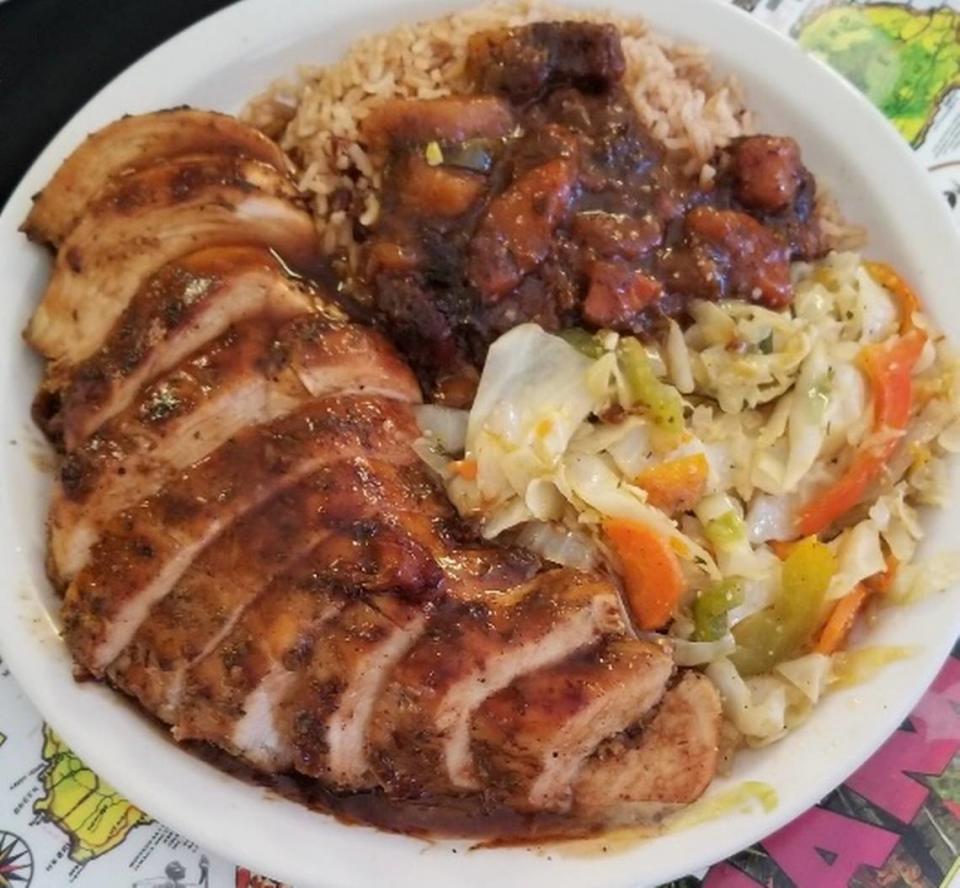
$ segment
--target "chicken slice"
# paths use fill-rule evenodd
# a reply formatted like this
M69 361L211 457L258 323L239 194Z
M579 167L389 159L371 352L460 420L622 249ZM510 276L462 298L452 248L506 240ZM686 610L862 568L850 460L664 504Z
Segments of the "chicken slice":
M275 334L275 327L264 319L252 320L236 327L143 391L135 402L65 459L50 515L50 572L55 579L70 580L84 564L104 524L117 513L149 496L246 427L274 420L322 395L338 391L376 394L407 401L420 400L415 378L381 336L374 331L314 315L292 321Z
M265 321L290 318L313 310L315 300L310 290L284 273L276 259L266 249L251 247L217 247L191 254L165 266L141 288L112 329L102 349L74 368L61 390L56 380L50 380L39 397L54 400L56 413L41 418L50 437L62 437L66 449L71 451L107 420L128 407L142 387L227 330L233 324L255 316Z
M405 530L418 518L429 524L433 517L448 518L453 509L432 484L409 445L410 437L395 443L391 461L365 458L345 459L325 467L313 481L323 497L321 520L336 532L324 538L292 572L276 579L258 598L219 646L190 672L187 692L177 723L178 735L214 742L241 752L264 767L290 758L289 743L283 743L273 722L273 709L304 665L302 658L289 655L311 641L315 627L307 618L300 622L303 637L289 620L288 613L313 613L312 596L357 599L366 591L402 593L406 600L423 601L439 595L446 578L429 548ZM253 651L242 671L233 670L235 650ZM319 614L325 621L330 615L324 610Z
M390 671L418 639L426 626L427 616L424 608L412 606L389 596L381 595L368 600L353 602L326 624L310 659L293 683L277 714L280 734L289 745L293 767L298 771L341 789L357 789L374 785L365 754L365 738L376 703L386 684Z
M149 499L110 520L88 563L67 589L63 610L64 636L77 662L99 677L131 639L153 605L168 593L203 548L246 512L325 465L373 450L388 459L408 450L409 435L415 434L415 424L408 405L380 398L330 396L266 425L246 428Z
M396 498L387 496L387 512L381 512L379 522L364 525L362 535L340 539L347 544L342 553L330 552L324 570L328 582L351 588L351 596L363 596L345 607L337 616L325 624L309 661L301 667L276 712L279 758L291 762L299 772L321 778L342 788L357 788L372 785L363 746L370 718L393 666L406 653L425 628L428 611L424 603L438 597L449 585L450 577L443 572L444 557L434 558L429 548L408 533L414 513L396 509Z
M369 582L379 561L387 560L413 567L412 556L431 558L427 550L407 538L402 547L371 549L374 533L364 522L373 520L389 502L399 509L446 513L450 506L431 488L431 501L424 501L414 485L386 477L388 466L359 458L331 464L291 489L282 492L259 509L241 519L196 559L173 590L153 607L131 642L107 672L114 683L136 696L168 720L173 719L185 670L217 647L246 608L270 581L299 558L323 543L310 565L322 564L321 556L333 565L356 566L360 573L354 582ZM339 537L342 544L326 538L345 522L355 522L358 539ZM391 583L398 583L406 574L399 570Z
M612 825L635 823L675 807L688 804L699 798L714 776L717 764L721 707L718 695L708 678L688 670L677 685L666 693L653 718L639 731L606 741L583 766L574 786L575 812L587 821Z
M393 795L414 796L426 792L447 792L477 787L470 747L470 717L486 698L512 683L519 676L561 660L598 640L603 633L620 631L624 626L617 592L608 583L596 577L564 569L545 572L518 588L465 601L452 601L442 606L424 635L397 667L375 710L368 738L368 757L379 781Z
M438 594L442 574L434 561L421 550L395 560L384 554L374 522L364 520L326 538L294 570L277 578L258 598L219 646L191 670L174 732L178 739L200 739L216 743L267 771L289 768L293 752L289 739L281 734L277 718L278 707L305 669L316 647L327 646L327 626L346 607L352 611L340 631L365 615L354 607L372 589L387 588L416 600ZM408 646L402 639L417 632L424 619L422 607L398 601L394 604L384 598L380 605L403 629L396 639L383 625L370 632L371 654L383 671ZM363 675L354 676L362 685ZM372 615L366 614L369 627Z
M626 638L608 639L557 664L523 675L508 687L488 698L478 709L471 724L472 746L482 784L518 810L566 810L572 801L572 782L582 764L605 738L621 732L639 720L662 697L673 668L672 658L656 644Z
M57 256L50 282L24 334L31 345L53 362L49 375L55 379L97 351L139 288L166 263L182 255L219 244L254 244L274 249L291 266L307 269L318 265L318 245L312 217L295 202L293 187L281 173L257 161L223 157L213 159L195 158L167 162L121 179L117 186L94 203L66 239Z
M283 770L289 766L289 750L279 737L274 715L276 707L309 657L323 623L333 618L348 603L341 588L325 584L314 571L315 557L312 553L268 585L215 648L186 672L179 710L174 715L174 736L179 740L195 739L211 742L265 770Z
M155 715L171 722L178 707L186 670L218 645L246 608L272 579L317 545L330 531L324 520L325 487L309 480L281 493L250 515L245 516L200 554L169 594L155 604L129 644L106 672L112 683L135 697Z
M58 245L75 226L91 201L115 178L174 157L208 154L251 158L272 166L279 171L287 171L288 163L279 146L255 129L228 115L186 108L168 110L121 118L87 137L60 166L48 184L36 197L23 229L32 240Z

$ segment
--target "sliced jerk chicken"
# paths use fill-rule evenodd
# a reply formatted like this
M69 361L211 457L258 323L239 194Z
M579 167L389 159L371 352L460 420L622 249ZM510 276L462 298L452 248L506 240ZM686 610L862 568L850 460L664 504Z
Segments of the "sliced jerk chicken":
M308 314L279 326L267 314L235 325L140 391L132 404L65 455L50 514L50 559L53 576L69 581L86 561L89 550L107 519L168 483L248 427L282 417L328 392L359 391L415 400L420 396L412 375L379 334L315 314Z
M278 261L268 250L258 247L226 246L188 254L161 268L135 295L114 324L98 351L72 369L68 385L38 407L38 418L46 424L48 435L62 435L67 448L72 449L110 418L126 409L143 386L237 323L249 318L283 320L311 310L310 293L282 271Z
M472 721L472 743L485 785L504 795L515 808L535 810L566 810L573 801L572 779L604 739L627 729L662 698L673 669L671 656L655 644L631 639L616 638L606 640L559 663L525 675L486 700Z
M258 131L227 115L184 107L136 116L127 116L90 135L59 168L49 183L34 199L34 205L22 229L31 239L58 247L75 226L91 202L112 180L166 159L191 155L209 155L251 158L285 172L289 163L277 145Z
M212 156L166 161L120 179L97 196L60 246L47 289L25 333L30 344L52 362L50 373L56 383L68 370L97 353L135 294L168 262L204 247L228 244L255 244L275 250L289 265L307 270L318 263L316 235L311 216L298 204L294 187L285 174L259 161L236 157Z
M710 683L676 671L670 650L636 637L610 576L545 565L528 552L483 540L456 512L416 452L419 379L383 333L348 318L321 260L314 225L275 145L233 119L187 109L124 119L94 135L70 157L38 199L25 228L59 249L51 281L26 336L51 363L34 414L63 455L49 518L48 572L63 595L63 636L82 674L109 682L170 726L175 738L214 746L262 772L292 774L335 798L364 793L386 806L430 801L466 804L481 820L489 804L567 818L573 832L625 820L652 805L679 804L697 797L715 769L718 704ZM566 224L585 158L583 140L551 122L539 143L516 154L497 194L486 197L488 169L439 166L416 155L414 145L513 139L524 113L511 89L536 93L566 84L596 92L617 81L619 57L608 33L570 29L490 34L472 50L488 64L487 95L384 104L364 125L370 140L405 177L385 205L385 219L363 258L380 284L375 306L397 321L390 333L412 347L430 326L434 359L450 370L448 395L469 398L469 378L448 304L431 301L417 282L431 251L398 209L449 232L483 203L463 272L492 311L501 311L513 290L547 261L557 229ZM576 229L597 244L623 241L603 220L586 219ZM632 255L642 256L660 230L646 222L634 225ZM738 186L753 203L790 197L790 183L779 190ZM746 165L768 163L744 148Z
M699 798L716 773L721 711L717 693L708 679L701 674L687 672L675 687L665 693L660 706L641 730L629 731L603 742L579 773L573 787L575 807L584 818L600 822L626 824L687 804Z

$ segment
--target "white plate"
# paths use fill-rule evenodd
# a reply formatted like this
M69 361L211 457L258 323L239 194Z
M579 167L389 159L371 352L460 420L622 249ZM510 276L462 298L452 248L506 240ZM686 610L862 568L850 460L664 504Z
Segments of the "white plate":
M57 604L44 577L44 522L50 481L36 458L45 452L28 416L40 368L18 337L49 273L48 257L17 233L33 195L85 134L123 114L185 104L236 111L246 98L303 62L331 61L359 34L440 12L452 3L401 4L385 0L247 0L196 25L133 65L86 106L40 156L0 216L0 332L0 448L0 557L5 571L0 597L0 648L10 668L36 705L83 759L149 813L214 851L299 886L389 886L416 888L504 885L609 888L657 884L724 858L784 825L845 779L893 731L931 681L956 638L960 597L955 589L912 608L888 612L869 637L874 643L917 645L915 657L887 668L880 679L828 699L805 725L774 747L738 756L734 775L712 787L713 794L747 778L774 785L780 802L772 813L736 813L602 856L575 857L557 848L466 851L464 844L433 843L346 826L226 776L174 746L157 727L106 687L72 682L69 657L57 637ZM610 5L645 15L662 30L711 47L718 70L739 74L766 129L798 137L808 164L836 191L848 216L871 226L871 253L890 260L915 282L937 320L960 343L960 313L956 308L957 237L944 207L896 131L846 84L787 41L734 8L706 0L621 0ZM960 501L954 490L948 510L930 517L927 552L957 545Z

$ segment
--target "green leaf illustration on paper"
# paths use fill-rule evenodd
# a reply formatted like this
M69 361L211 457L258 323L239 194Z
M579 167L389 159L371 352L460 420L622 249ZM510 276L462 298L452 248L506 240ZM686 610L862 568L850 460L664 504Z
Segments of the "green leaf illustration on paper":
M854 84L893 122L908 141L915 146L921 144L944 99L951 91L960 89L960 11L944 6L926 11L900 4L878 3L854 4L842 3L817 10L798 26L796 35L801 46L822 58Z

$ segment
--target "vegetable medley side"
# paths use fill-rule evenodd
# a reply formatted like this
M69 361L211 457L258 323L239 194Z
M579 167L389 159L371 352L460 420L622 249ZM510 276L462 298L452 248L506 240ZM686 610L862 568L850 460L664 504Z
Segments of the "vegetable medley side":
M648 342L613 332L570 328L554 336L533 323L517 326L493 343L470 411L432 405L422 408L420 453L443 482L460 513L477 521L485 536L517 541L552 561L578 567L608 569L619 577L628 611L641 634L671 646L678 665L702 667L722 692L727 716L747 744L770 743L801 721L827 690L869 673L903 652L848 648L858 625L875 605L907 602L960 579L960 560L950 553L912 560L923 534L918 508L936 504L942 489L943 457L960 449L960 364L922 311L918 296L891 266L836 252L817 262L792 266L793 302L779 308L729 301L692 303L687 330L672 322L661 342Z

